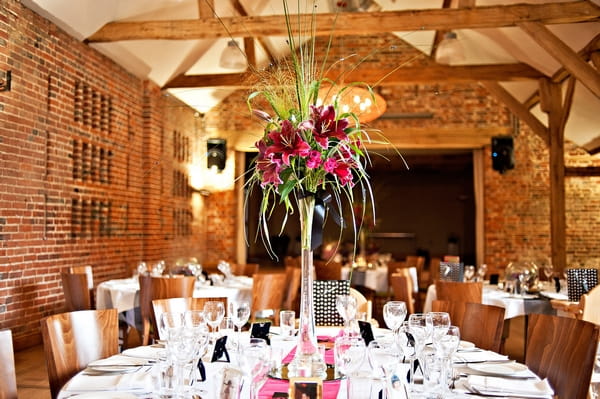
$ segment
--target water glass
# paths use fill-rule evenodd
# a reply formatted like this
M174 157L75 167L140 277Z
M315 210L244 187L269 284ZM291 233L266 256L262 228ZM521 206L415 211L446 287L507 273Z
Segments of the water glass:
M229 314L232 319L234 325L237 329L236 339L235 346L239 348L240 335L242 327L248 322L251 312L251 308L248 302L231 302L230 305L230 314Z
M448 329L451 324L450 315L446 312L430 312L432 322L433 332L432 340L434 344L439 340L441 336L445 335Z
M177 380L176 382L175 368L176 366L171 356L167 356L166 353L157 360L156 364L152 369L153 374L152 377L154 384L154 388L159 398L175 398L176 394Z
M294 337L295 327L295 311L291 310L282 310L279 315L280 331L281 335L284 340L289 340Z
M355 319L356 315L357 307L357 303L356 298L350 295L337 295L335 303L336 305L336 309L344 321L344 330L346 333L349 332L351 322Z
M158 325L157 324L159 338L162 340L168 340L169 335L169 331L174 328L181 328L184 324L184 317L183 313L179 312L164 312L159 316Z
M382 373L385 384L382 399L386 399L391 396L391 377L395 368L397 367L400 362L401 353L393 339L385 338L375 340L371 341L367 347L367 356L372 369L375 371L381 371Z
M389 301L384 304L383 311L383 316L387 327L393 331L395 331L398 329L405 319L407 314L407 310L406 303L402 301Z
M216 331L222 320L225 315L225 308L223 302L219 301L209 301L205 303L203 310L206 322L210 325L214 336L216 335Z
M346 377L347 395L347 399L351 399L351 376L361 365L366 355L366 346L364 340L359 336L349 336L340 336L336 339L334 347L334 354L336 371L338 374Z
M271 365L271 348L267 344L265 340L260 338L250 338L249 343L242 348L242 356L240 356L240 364L241 368L247 375L250 380L250 399L258 399L258 394L260 387L265 380Z
M463 270L464 280L467 282L471 282L475 275L475 266L471 265L467 265L465 266L464 267L464 272Z
M434 347L437 355L440 359L442 369L441 370L442 375L440 381L440 392L448 392L449 382L452 377L452 359L453 355L458 349L460 342L460 331L458 326L449 326L446 330L445 334L438 336L434 343Z

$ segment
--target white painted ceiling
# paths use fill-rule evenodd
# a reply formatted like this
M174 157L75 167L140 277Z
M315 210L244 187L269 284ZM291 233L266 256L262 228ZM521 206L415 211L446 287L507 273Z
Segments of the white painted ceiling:
M235 71L219 68L218 62L221 53L229 39L204 39L200 40L138 40L90 44L132 73L144 79L150 79L160 86L181 73L192 74L230 73ZM189 19L199 18L199 3L206 0L22 0L22 3L53 22L76 38L82 41L110 22L125 21ZM551 77L561 67L560 63L544 50L530 37L518 28L463 29L456 32L464 48L466 58L460 63L465 65L520 62L525 63ZM575 91L574 104L564 132L567 138L582 146L600 137L600 100L578 81ZM600 33L600 21L586 23L553 25L547 26L554 34L575 51L579 51ZM228 89L200 88L196 89L169 89L174 95L201 112L206 112L232 92ZM443 0L367 0L380 11L441 8ZM282 0L240 0L248 15L270 15L283 14ZM428 55L431 51L435 31L394 32L394 33ZM519 101L525 101L538 88L537 81L501 83ZM505 5L520 3L541 4L559 1L553 0L506 1L476 0L476 6ZM214 0L216 14L221 17L238 15L229 0ZM283 36L266 38L270 52L277 56L286 47ZM312 0L289 0L291 12L297 12L297 5L301 4L300 12L310 13ZM317 12L334 12L333 0L318 0ZM266 63L267 57L261 46L256 45L257 65ZM546 126L546 118L537 106L532 111ZM593 4L600 5L600 0L592 0Z

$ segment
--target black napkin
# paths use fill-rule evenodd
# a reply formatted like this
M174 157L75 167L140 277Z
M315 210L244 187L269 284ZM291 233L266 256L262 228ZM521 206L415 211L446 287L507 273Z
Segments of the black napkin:
M260 338L265 339L266 343L270 345L269 333L271 322L264 322L262 323L253 323L252 325L250 334L251 338Z

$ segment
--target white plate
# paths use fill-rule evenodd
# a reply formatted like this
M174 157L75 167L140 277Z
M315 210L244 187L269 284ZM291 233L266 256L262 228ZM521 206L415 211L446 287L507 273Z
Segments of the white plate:
M479 373L483 374L499 376L508 376L528 370L527 366L519 363L513 362L508 363L474 363L468 364L469 368Z
M123 392L115 392L113 391L109 392L106 391L102 392L94 392L79 394L70 397L70 398L83 399L109 399L107 398L116 399L137 399L137 396L131 393Z
M475 344L471 342L462 340L459 343L459 348L457 348L463 350L468 349L473 349L475 348Z

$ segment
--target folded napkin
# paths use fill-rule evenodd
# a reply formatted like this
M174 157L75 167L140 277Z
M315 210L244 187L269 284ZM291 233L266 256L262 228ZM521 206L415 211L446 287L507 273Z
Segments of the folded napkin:
M156 360L165 352L164 348L157 346L139 346L122 351L122 355L129 357L140 358L150 360Z
M112 373L114 374L91 375L80 373L69 381L64 388L65 391L77 392L102 391L109 391L152 392L154 387L153 386L152 373L145 371L121 374Z
M470 363L481 362L508 361L508 356L499 354L491 351L482 350L484 351L462 352L456 353L453 358L453 363Z
M88 367L117 366L141 366L147 364L147 360L143 358L127 356L118 354L120 355L114 355L110 357L93 361L88 364Z
M471 392L486 395L494 395L498 396L507 395L511 395L532 398L552 398L554 392L546 379L542 380L537 379L523 380L505 379L507 378L474 375L470 375L467 379L466 386Z

